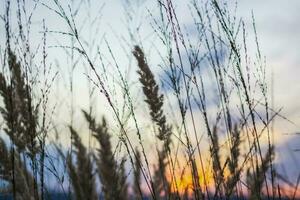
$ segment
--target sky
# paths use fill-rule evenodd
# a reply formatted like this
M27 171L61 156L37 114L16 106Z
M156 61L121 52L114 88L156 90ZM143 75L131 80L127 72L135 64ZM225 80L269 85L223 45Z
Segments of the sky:
M292 136L287 134L299 132L300 116L300 105L297 100L300 96L300 85L298 77L300 70L299 66L300 60L298 53L300 49L300 20L299 22L300 15L297 10L300 6L300 2L296 0L286 1L271 0L261 1L242 1L244 0L238 2L241 9L240 13L246 17L251 18L251 11L252 9L255 16L260 45L261 48L266 58L270 74L273 74L274 87L274 108L282 108L282 114L295 123L292 125L284 120L276 119L276 127L278 131L277 143L278 142L289 140L287 144L283 143L281 148L287 147L291 149L299 149L299 136ZM283 151L281 156L284 157L289 154L288 151ZM294 153L298 161L300 157L299 153Z
M252 26L252 11L254 13L260 48L266 59L268 83L274 94L273 104L275 110L282 108L281 114L292 122L276 117L275 130L275 142L278 146L279 158L286 163L300 166L300 153L292 150L300 149L300 135L292 134L300 131L300 85L299 81L300 67L300 59L299 55L300 49L300 0L295 0L284 1L280 0L238 0L237 15L245 21L247 28ZM112 56L117 57L117 62L120 67L120 71L131 82L133 99L137 107L141 106L144 109L136 109L138 120L148 119L146 115L145 106L140 103L143 98L136 82L137 78L134 59L127 59L132 50L127 48L142 41L148 57L149 62L153 67L153 72L164 79L163 69L158 66L160 59L156 52L162 48L152 27L151 14L156 18L159 14L157 8L156 1L130 0L90 0L90 4L84 3L75 18L81 36L88 44L94 44L93 49L86 49L93 55L97 55L97 49L99 48L109 73L108 82L116 85L118 70L113 62ZM55 108L55 122L62 131L71 120L69 116L70 112L70 99L69 84L71 60L67 53L71 41L69 36L61 32L67 32L68 28L64 20L57 15L51 8L58 9L51 0L42 0L35 6L35 1L28 0L26 9L29 14L33 10L31 37L32 48L37 47L42 40L42 34L43 30L42 21L44 19L48 31L47 36L48 55L47 59L49 66L52 66L52 73L58 70L59 74L55 81L58 85L54 86L51 96L50 108ZM89 105L88 90L88 78L94 78L85 62L79 62L73 72L74 87L73 102L75 106L87 110ZM105 114L111 121L115 120L103 95L95 95L92 99L94 105L93 112L97 115ZM187 28L193 23L187 6L182 4L183 0L175 1L180 23L187 24ZM73 11L77 9L79 1L60 1L67 10L68 3ZM288 171L289 176L295 179L294 174L298 176L299 170L291 167ZM82 119L80 108L74 113L74 122ZM114 98L117 104L122 104L122 97L117 91ZM87 127L84 123L76 123L77 129L83 130ZM0 36L4 38L5 30L1 19ZM144 135L144 141L153 140L153 135ZM1 52L6 42L0 38ZM134 38L130 40L129 30L136 34ZM0 11L3 16L5 7L2 2ZM113 53L111 56L107 47L106 40ZM141 125L143 130L148 130L149 127ZM75 53L75 60L81 56ZM67 143L68 135L65 135L65 143ZM94 18L97 17L97 23L93 23ZM133 21L128 21L131 17L135 17ZM249 30L249 37L254 36ZM250 44L249 48L256 48ZM273 78L273 87L270 86ZM53 110L49 109L49 114Z
M299 64L299 58L298 54L300 47L300 32L299 21L300 15L297 9L300 5L300 2L296 0L292 0L287 2L265 0L267 1L239 1L242 13L248 13L248 18L251 18L251 8L255 15L257 28L259 36L260 45L267 60L268 65L274 74L274 85L275 101L275 105L284 106L284 112L290 116L299 123L300 115L298 112L300 104L294 100L299 98L300 85L296 74L300 73Z

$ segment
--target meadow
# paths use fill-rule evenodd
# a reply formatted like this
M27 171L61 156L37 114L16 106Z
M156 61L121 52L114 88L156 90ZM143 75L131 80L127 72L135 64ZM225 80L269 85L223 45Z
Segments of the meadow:
M250 18L246 20L238 15L239 2L232 0L192 0L188 1L158 0L152 1L128 0L119 2L123 7L123 17L119 20L115 16L118 11L112 7L116 2L85 0L2 0L1 4L0 75L0 199L33 200L58 199L93 200L99 199L114 200L149 199L157 200L252 199L300 199L300 165L294 164L292 168L298 173L290 177L284 173L283 168L289 170L291 164L279 159L277 155L280 151L275 140L282 136L276 131L275 120L298 127L296 123L283 114L283 105L274 105L273 81L268 63L260 44L259 31L256 26L255 11L249 10ZM288 152L286 156L293 156L295 152ZM294 157L295 163L299 163L299 157Z

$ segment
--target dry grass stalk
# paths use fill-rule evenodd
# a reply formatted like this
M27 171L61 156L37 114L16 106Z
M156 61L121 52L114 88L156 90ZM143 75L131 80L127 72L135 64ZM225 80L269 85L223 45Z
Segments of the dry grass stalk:
M96 159L98 168L98 172L100 180L102 185L102 189L105 199L109 200L120 199L127 199L127 187L125 175L124 165L123 161L119 166L113 154L112 147L110 139L110 136L105 118L102 118L101 124L97 124L94 118L87 112L83 111L85 117L90 126L89 127L98 142L100 147L97 151Z
M91 200L96 200L98 199L98 195L96 190L96 186L92 160L91 159L91 154L88 153L86 148L82 143L80 138L77 132L71 127L70 126L70 130L72 133L73 138L72 136L73 141L72 142L74 147L74 151L76 156L75 160L76 164L75 165L72 161L72 154L67 155L67 161L68 171L73 188L74 194L74 198L78 200L84 199Z
M27 169L24 163L21 158L21 156L18 152L14 152L14 155L10 152L2 138L0 138L0 178L5 181L9 184L7 189L8 191L7 192L11 193L13 188L12 184L13 184L11 175L13 170L14 170L15 176L15 187L16 189L15 194L15 198L18 200L35 200L33 184L34 182L34 178L30 172ZM13 168L12 164L11 159L15 159L14 166Z
M262 190L265 179L266 174L270 167L270 160L271 162L274 158L274 147L271 147L266 153L260 165L260 166L257 167L255 172L253 173L250 172L250 169L247 170L247 183L249 190L250 193L249 198L251 200L261 199L263 196Z
M36 156L39 152L39 148L37 140L39 134L37 130L38 118L38 110L33 106L32 97L32 92L30 86L26 80L26 77L21 65L17 60L17 56L8 48L8 63L10 78L6 78L4 74L0 72L0 94L3 99L4 105L0 107L0 112L4 120L5 128L4 126L4 131L9 137L12 143L9 155L11 165L6 166L6 170L11 170L12 177L11 182L15 198L19 195L18 190L22 190L22 188L18 189L17 184L20 188L20 182L24 185L24 189L29 191L30 196L33 195L31 198L39 199L37 177L38 166ZM30 164L32 171L32 175L28 172L26 163L27 155L30 159L31 163ZM27 181L31 178L30 183L22 181L24 176L28 177Z
M150 110L150 115L153 122L157 125L158 129L158 133L157 138L163 142L163 148L158 151L158 165L154 173L154 183L156 191L156 194L161 195L159 194L165 193L165 195L170 194L170 185L166 177L166 169L169 161L168 156L170 152L171 139L172 131L172 127L166 123L166 117L163 110L163 102L164 102L162 93L159 96L159 87L154 78L154 76L147 63L146 59L142 50L139 46L135 46L133 51L133 55L134 55L137 61L139 69L138 73L140 76L139 80L141 82L144 94L146 97L145 102L147 103Z

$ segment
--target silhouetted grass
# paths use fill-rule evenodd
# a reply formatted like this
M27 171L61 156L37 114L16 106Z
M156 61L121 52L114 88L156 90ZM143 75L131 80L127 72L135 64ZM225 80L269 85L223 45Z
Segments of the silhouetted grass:
M42 63L37 73L31 68L34 63L34 57L25 30L29 31L31 23L25 12L25 3L17 0L17 36L11 29L10 15L11 9L9 0L5 4L6 12L3 17L6 36L3 69L0 73L0 93L2 100L0 111L3 122L1 130L7 139L0 137L0 179L5 183L0 191L10 198L21 200L60 199L94 200L98 199L115 200L140 199L197 199L284 199L274 165L275 149L270 137L270 124L280 111L275 111L269 106L267 81L256 29L253 16L253 27L257 57L254 63L249 62L245 23L221 1L209 0L205 3L194 0L190 2L190 13L193 17L193 27L196 35L196 42L192 42L177 13L173 0L158 1L159 17L149 13L154 31L164 49L156 50L160 57L160 65L166 75L161 81L150 64L148 55L142 46L144 41L128 45L128 60L135 58L135 63L131 65L136 69L140 88L136 89L143 92L141 103L132 97L132 87L121 69L117 54L114 54L108 41L104 39L109 56L112 60L107 67L104 63L104 57L98 48L96 58L91 54L95 44L90 44L81 37L80 25L76 24L76 15L85 4L90 8L90 2L81 0L65 9L63 1L53 0L54 9L45 2L34 1L36 5L40 5L55 13L67 24L68 32L57 32L72 39L70 46L58 45L68 53L67 59L71 59L68 87L70 106L70 121L65 125L69 127L71 144L62 145L60 139L61 134L50 121L54 111L49 114L48 103L51 86L57 76L50 77L51 66L47 66L46 34L48 31L43 20L43 34ZM75 110L82 110L74 102L74 80L73 73L80 60L86 64L86 76L88 80L89 109L82 111L84 120L75 118ZM104 116L97 122L91 98L102 94L115 121L108 122ZM51 191L50 177L51 175L63 194L54 196ZM140 109L144 109L144 103L148 109L143 112L149 114L150 120L145 116L141 121L138 114ZM77 132L77 123L83 121L88 128ZM109 81L108 67L114 67L113 82ZM51 140L48 136L49 129L56 131L56 140ZM122 107L117 102L117 97L119 90L122 95ZM268 144L263 146L261 136L267 134ZM88 145L83 141L88 135ZM57 155L51 151L54 145ZM295 187L294 199L299 182ZM93 21L88 15L91 27ZM131 33L131 39L138 36ZM78 61L73 55L79 54ZM22 20L27 20L26 27ZM154 134L154 139L147 141ZM98 68L101 64L103 72ZM77 5L77 11L72 9Z

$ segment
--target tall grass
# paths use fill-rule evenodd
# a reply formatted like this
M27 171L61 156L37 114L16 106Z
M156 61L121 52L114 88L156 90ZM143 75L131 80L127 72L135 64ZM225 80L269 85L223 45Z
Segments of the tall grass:
M206 2L190 1L189 8L193 19L192 30L196 36L192 37L180 20L175 3L171 0L157 1L158 16L148 10L153 30L162 47L155 52L160 58L160 66L164 73L161 79L146 50L139 36L130 32L130 40L140 44L128 44L128 59L137 61L130 64L136 73L136 83L133 87L122 71L121 63L106 38L104 51L98 45L96 55L93 55L94 44L90 30L88 43L81 35L82 30L76 23L76 17L84 5L91 9L91 1L72 1L72 5L65 7L63 1L53 0L52 4L36 1L34 9L39 5L59 16L67 26L68 31L48 31L44 19L41 56L41 66L34 68L36 61L30 45L30 34L31 18L26 15L26 2L17 1L17 36L12 30L10 1L6 0L6 12L3 18L6 35L3 69L0 73L0 93L2 100L0 111L3 122L2 134L0 138L0 178L4 183L2 191L10 195L15 199L34 200L53 198L49 190L52 186L47 181L51 175L60 187L65 199L89 200L104 199L110 200L127 199L266 199L282 198L280 182L276 175L276 168L274 164L275 148L270 136L270 125L279 112L270 107L266 71L259 44L254 18L252 27L255 37L254 41L248 41L245 22L236 16L235 11L228 8L226 3L215 0L207 0ZM58 136L54 143L48 136L51 128L57 131L56 124L52 120L53 110L49 113L49 98L52 85L57 75L47 64L47 33L55 33L70 37L70 46L64 45L54 46L65 51L70 61L68 89L70 105L70 120L64 126L68 127L65 134L70 134L70 143L62 146ZM81 61L85 67L85 76L88 80L89 106L77 120L75 113L83 108L76 106L74 95L74 72ZM109 121L103 116L98 123L97 114L92 99L98 95L105 98L101 105L107 105L113 120ZM256 62L250 62L248 42L255 42ZM78 122L83 122L87 127L84 131L78 127ZM118 92L121 93L123 106L118 105ZM133 96L137 89L142 96L136 100ZM109 67L113 69L113 82L109 79L110 75ZM89 12L88 20L91 27L94 23ZM267 136L267 145L263 144L262 139L263 135ZM51 150L54 145L59 156L55 155ZM129 11L125 14L130 18L133 14ZM139 114L142 109L144 114L141 119ZM88 146L84 141L88 136ZM152 134L156 136L148 141ZM298 185L294 188L296 194Z

